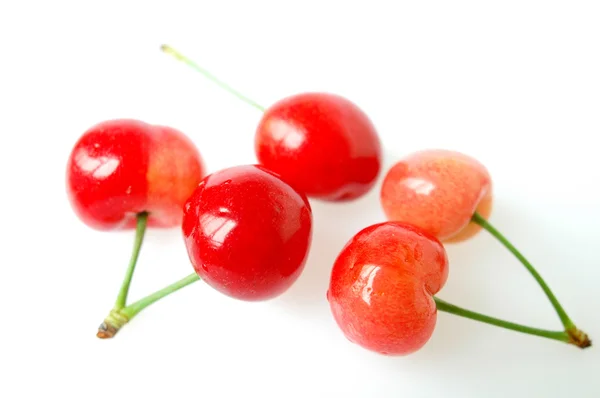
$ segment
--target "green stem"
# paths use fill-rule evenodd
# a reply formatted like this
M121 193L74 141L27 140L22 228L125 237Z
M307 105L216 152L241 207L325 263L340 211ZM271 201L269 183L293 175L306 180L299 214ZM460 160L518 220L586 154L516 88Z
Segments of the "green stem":
M184 278L152 294L147 296L128 306L122 310L122 314L126 316L130 320L145 308L159 300L194 282L200 280L199 276L195 273L192 273Z
M211 81L248 104L252 106L261 111L265 111L265 108L256 102L242 94L225 83L219 79L211 73L177 51L171 47L167 45L162 45L161 48L162 51L173 56L178 60L186 64L202 74Z
M141 248L145 233L147 224L148 212L142 212L137 215L136 233L135 237L133 250L124 280L123 281L115 304L114 309L118 310L123 308L126 304L128 294L130 286Z
M578 346L580 348L586 348L591 346L591 342L585 335L585 338L576 338L565 331L553 331L536 328L514 323L485 315L456 306L434 296L434 298L438 310L492 325L511 330L523 333L542 337Z
M529 261L495 228L483 217L476 212L472 217L472 221L479 225L493 236L509 250L525 267L535 279L542 289L552 304L562 323L566 330L571 330L576 328L564 309L547 284Z
M127 323L141 311L155 302L200 279L196 273L192 273L184 278L135 302L124 308L118 309L113 309L98 328L97 337L103 339L111 338Z

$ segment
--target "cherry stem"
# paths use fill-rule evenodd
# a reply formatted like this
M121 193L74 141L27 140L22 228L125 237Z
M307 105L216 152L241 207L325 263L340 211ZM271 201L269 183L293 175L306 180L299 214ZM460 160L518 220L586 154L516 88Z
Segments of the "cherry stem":
M202 74L208 79L214 83L235 96L243 101L259 110L264 112L265 108L256 102L237 91L230 86L219 79L211 73L198 65L193 61L171 47L167 45L162 45L161 50L167 54L171 55L180 61L186 64Z
M133 303L124 308L114 308L105 319L98 329L97 337L103 339L111 338L127 323L140 312L145 308L165 297L196 281L200 280L199 276L194 272L184 278Z
M126 304L128 294L130 286L139 255L146 230L148 214L147 212L142 212L136 215L136 219L137 217L136 231L133 249L129 264L126 271L125 277L123 281L115 304L114 309L118 310L123 308Z
M573 334L566 331L553 331L530 327L496 318L485 315L456 306L434 296L435 302L438 310L466 318L489 324L503 328L527 334L538 336L571 344L583 349L591 346L591 341L586 334Z
M192 273L184 278L137 301L124 308L121 312L130 320L145 308L165 297L188 285L189 285L201 279L196 273Z
M541 287L552 304L562 323L566 331L577 329L558 300L553 293L550 288L533 266L506 238L483 217L479 214L476 211L472 217L472 221L479 225L493 236L501 243L521 262L534 278Z

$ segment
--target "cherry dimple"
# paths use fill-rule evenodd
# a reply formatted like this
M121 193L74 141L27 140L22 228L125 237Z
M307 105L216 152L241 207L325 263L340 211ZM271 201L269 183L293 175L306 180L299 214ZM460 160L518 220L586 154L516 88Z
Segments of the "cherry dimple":
M327 296L334 319L346 337L362 347L385 355L405 355L420 349L431 337L436 321L436 311L432 296L442 288L446 281L448 273L448 260L444 248L439 240L414 226L395 222L385 222L368 227L358 232L338 255L333 267ZM408 247L421 247L422 255L416 257Z

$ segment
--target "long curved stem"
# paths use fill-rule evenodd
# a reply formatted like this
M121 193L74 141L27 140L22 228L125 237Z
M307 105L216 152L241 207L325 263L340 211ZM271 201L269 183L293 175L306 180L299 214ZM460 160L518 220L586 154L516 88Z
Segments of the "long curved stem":
M202 74L211 81L238 98L250 105L261 111L265 111L265 108L256 102L237 91L230 86L219 79L207 70L198 65L193 61L180 53L171 47L165 44L161 46L161 50L166 53L171 55L180 61L186 64Z
M591 346L591 341L588 339L584 341L580 341L573 339L571 335L565 331L553 331L531 327L515 323L492 317L479 313L456 306L434 296L434 298L438 310L492 325L511 330L526 334L534 335L575 345L581 348L585 348Z
M552 304L562 323L566 330L575 328L575 326L558 300L550 288L541 276L529 261L511 244L509 240L505 237L483 217L476 212L472 217L472 221L479 225L497 239L501 243L521 262L534 278L540 286Z
M126 271L125 277L122 283L114 308L118 310L122 308L126 305L127 298L130 286L139 255L146 230L148 214L147 212L142 212L137 215L136 232L133 249L129 264Z

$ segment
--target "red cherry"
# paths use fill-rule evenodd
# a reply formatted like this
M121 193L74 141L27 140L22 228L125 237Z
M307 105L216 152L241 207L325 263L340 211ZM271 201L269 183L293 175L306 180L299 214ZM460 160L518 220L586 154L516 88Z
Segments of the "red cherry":
M188 65L222 88L258 110L265 112L257 128L255 139L255 151L259 163L280 175L282 179L300 191L305 192L309 197L330 201L344 201L358 198L367 193L374 185L379 174L382 160L381 142L375 127L365 113L356 105L347 99L337 95L325 93L302 93L282 99L267 109L229 86L214 75L168 45L162 45L161 50Z
M307 258L312 236L312 211L305 195L295 190L275 174L261 166L244 165L225 169L214 173L204 178L185 205L183 224L182 228L189 257L196 272L204 281L217 290L234 298L250 301L268 300L285 292L300 275Z
M255 141L256 154L260 163L280 175L284 180L311 197L333 201L354 199L360 197L372 188L379 173L381 165L381 144L375 128L365 113L353 103L337 95L322 93L305 93L286 98L279 101L266 110L258 126Z
M459 152L444 150L427 150L411 154L394 165L385 176L380 193L381 204L386 215L389 220L409 223L417 226L436 236L440 241L455 242L463 241L473 236L481 230L480 226L470 221L476 211L484 219L489 218L492 208L492 181L487 169L475 159Z
M386 355L406 355L419 349L430 339L436 323L437 311L433 296L444 286L448 276L448 261L445 249L435 237L414 226L396 222L384 222L367 227L356 234L345 246L334 263L327 295L335 321L349 340L369 350Z
M76 214L89 226L101 230L134 228L136 224L136 215L142 212L148 212L148 226L159 227L174 227L181 224L183 205L203 176L204 168L200 155L193 143L182 133L170 127L151 125L141 121L126 119L103 121L86 131L73 148L67 165L67 186L68 196Z

